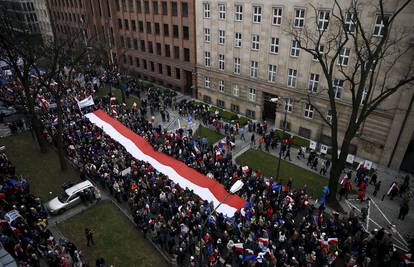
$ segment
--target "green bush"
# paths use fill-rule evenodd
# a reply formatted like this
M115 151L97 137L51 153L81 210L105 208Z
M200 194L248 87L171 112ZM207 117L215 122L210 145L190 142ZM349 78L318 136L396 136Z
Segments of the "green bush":
M237 122L241 125L239 126L244 126L248 123L248 119L245 117L229 111L216 107L212 106L209 109L210 112L214 112L218 111L220 116L224 121L229 122L233 122L235 123Z
M305 147L305 148L309 147L310 141L304 138L297 136L293 136L293 145L299 147Z

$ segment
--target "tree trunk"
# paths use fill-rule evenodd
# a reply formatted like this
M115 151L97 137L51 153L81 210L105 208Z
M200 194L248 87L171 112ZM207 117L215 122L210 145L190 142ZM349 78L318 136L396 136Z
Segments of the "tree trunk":
M47 152L47 148L46 143L42 134L41 123L37 116L35 112L35 103L34 99L30 99L27 101L28 105L29 115L32 127L32 131L33 131L38 143L41 153L45 153Z
M66 171L68 169L65 156L63 140L63 113L61 103L61 97L56 95L57 115L58 120L57 123L57 131L56 135L57 149L60 165L62 171Z

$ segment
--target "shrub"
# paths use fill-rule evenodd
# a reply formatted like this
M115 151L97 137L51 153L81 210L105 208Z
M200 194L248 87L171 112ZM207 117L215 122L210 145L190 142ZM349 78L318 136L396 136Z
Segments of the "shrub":
M142 84L144 88L144 89L148 89L152 87L153 87L153 83L148 81L143 81Z

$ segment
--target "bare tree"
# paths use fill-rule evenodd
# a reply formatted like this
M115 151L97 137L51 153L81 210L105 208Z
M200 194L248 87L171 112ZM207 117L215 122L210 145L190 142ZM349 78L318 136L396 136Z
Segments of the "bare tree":
M411 4L412 0L394 1L393 10L389 10L390 3L386 3L382 0L362 1L354 0L349 2L345 1L332 0L332 8L328 11L322 11L312 5L315 22L299 28L294 27L287 30L301 49L312 55L319 64L328 87L317 94L308 93L305 101L311 105L329 127L331 132L332 162L329 183L330 195L327 202L334 206L338 204L336 197L339 179L345 165L351 142L357 136L361 126L371 114L379 108L384 101L398 91L412 86L414 78L413 65L413 48L411 44L412 30L399 26L397 21L402 12ZM341 120L346 119L346 124L343 131L339 131L339 122L338 107L345 102L349 110L349 114L341 114ZM366 24L367 9L377 15L376 26L373 31L371 25ZM351 98L338 100L341 87ZM325 102L327 111L321 108L320 102ZM330 118L325 117L326 112L330 112ZM346 7L344 3L352 3Z
M38 47L42 45L41 35L30 33L27 25L14 15L4 8L0 9L0 59L6 62L12 69L15 80L19 82L23 89L25 102L27 109L27 115L31 123L33 133L36 138L42 153L46 151L46 141L43 137L42 132L42 127L41 122L36 114L35 110L39 88L34 86L33 87L31 72L32 68L40 63L42 59Z

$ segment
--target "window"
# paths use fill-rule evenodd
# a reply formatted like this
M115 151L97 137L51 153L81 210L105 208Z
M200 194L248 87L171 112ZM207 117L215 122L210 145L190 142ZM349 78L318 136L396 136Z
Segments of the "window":
M255 111L254 111L247 109L246 110L246 115L248 118L255 119Z
M319 44L319 45L318 49L321 56L323 56L324 52L324 45ZM319 61L317 56L315 53L313 56L313 60L315 61Z
M167 65L167 76L171 77L172 69L171 71L171 66Z
M179 68L175 68L176 79L179 80L181 79L181 73Z
M238 105L232 104L231 105L231 110L232 112L237 114L240 113L240 109Z
M297 74L297 70L295 69L288 69L288 84L287 82L288 87L294 87L292 88L296 87Z
M224 70L224 56L223 54L219 54L219 64L218 66L219 70Z
M290 112L294 111L293 110L293 99L291 98L286 98L285 101L285 105L284 107L285 111Z
M276 76L277 66L275 65L271 65L270 63L268 71L268 81L271 82L276 82Z
M207 43L211 42L210 41L210 29L208 28L204 28L204 41Z
M175 59L179 59L180 57L180 48L178 46L174 46L174 57Z
M220 3L219 5L218 3L219 19L224 20L225 20L226 14L226 5L224 3Z
M136 63L136 67L139 68L140 66L140 59L136 57L135 59Z
M272 25L281 25L282 17L282 8L278 7L274 7L272 11Z
M256 61L251 61L250 73L250 77L253 78L257 78L258 74L258 62Z
M225 108L225 102L223 100L217 99L216 102L217 102L217 106L223 108Z
M252 88L249 88L249 90L248 99L253 102L257 101L256 100L256 89Z
M163 74L163 65L159 63L158 64L158 72L159 74Z
M151 22L146 22L146 29L148 34L151 34L152 32Z
M293 26L299 28L304 26L305 20L305 9L295 9L295 13L294 24Z
M160 34L160 24L159 23L155 23L155 34L158 35ZM187 34L188 32L188 26L187 28Z
M318 91L319 78L319 74L317 74L311 73L310 76L309 80L308 87L309 92L313 93L317 93Z
M169 36L169 25L167 24L163 24L163 32L164 36Z
M346 31L350 33L354 33L355 31L355 13L349 12L348 11L345 15L345 27Z
M320 10L318 16L318 30L322 30L323 31L327 29L328 28L330 12L326 10Z
M224 80L219 80L219 87L218 88L220 92L224 92Z
M145 13L148 14L150 13L149 8L150 10L149 6L149 2L148 1L144 1L144 5Z
M136 50L138 50L138 40L134 38L133 41L133 48Z
M236 5L235 6L235 21L242 21L243 19L243 6L240 4Z
M292 42L291 51L290 55L293 57L298 57L300 53L299 42L297 40L293 40Z
M190 49L188 48L184 48L184 61L189 62L190 62Z
M135 32L136 30L136 21L135 20L131 20L131 26L133 31Z
M141 51L144 52L146 51L145 40L140 40Z
M183 39L185 40L189 40L189 27L187 26L183 26Z
M177 16L178 12L177 2L172 2L171 5L172 16Z
M209 51L205 51L205 66L209 67L210 65L211 67L211 60L210 53Z
M253 6L253 23L260 23L262 18L262 7L258 6Z
M338 60L338 65L345 66L347 66L349 62L350 48L342 48L339 55Z
M151 41L148 41L147 47L148 45L148 51L149 53L153 53L153 46Z
M123 25L122 24L122 20L120 19L118 19L118 25L119 29L120 29L124 28L122 27Z
M313 117L314 109L312 105L308 103L306 103L304 107L304 117L310 119L314 118Z
M173 25L173 36L174 38L178 38L179 36L179 32L178 25Z
M137 0L136 3L137 12L140 13L142 12L141 5L141 1L139 0Z
M150 66L151 72L154 72L155 71L155 67L154 62L150 61Z
M207 88L211 88L211 82L210 77L205 77L204 82L204 87Z
M240 62L240 58L238 57L234 57L234 73L236 74L240 74L241 66Z
M157 15L158 13L158 1L153 1L153 14Z
M146 71L147 67L147 62L144 58L143 63L143 67Z
M253 34L252 37L252 50L259 50L260 42L260 36L256 34Z
M223 30L219 30L219 38L218 42L220 45L224 45L225 41L225 31Z
M170 57L170 53L171 55L170 50L170 45L166 44L165 47L165 55L166 57Z
M373 35L377 37L382 37L384 34L385 27L385 23L387 23L389 18L389 16L383 16L385 17L377 16L374 28L374 33Z
M234 96L238 97L240 92L239 87L236 83L233 87L233 96Z
M206 2L203 4L204 8L204 18L210 18L210 4L207 2Z
M234 46L237 47L241 47L242 43L242 34L239 32L235 32L235 42Z
M166 15L164 16L168 15L168 6L166 1L163 1L161 6L162 8L162 15Z
M330 123L332 122L332 110L327 110L326 116L326 120Z
M339 79L335 79L334 82L333 86L334 94L335 98L340 99L342 96L342 92L343 88L344 80Z
M141 21L139 21L138 24L139 28L139 32L141 32L141 34L144 30L143 22Z
M188 17L188 3L184 2L181 3L182 15L184 17Z
M272 37L271 40L270 49L270 53L277 54L278 54L279 50L279 38L275 37Z

